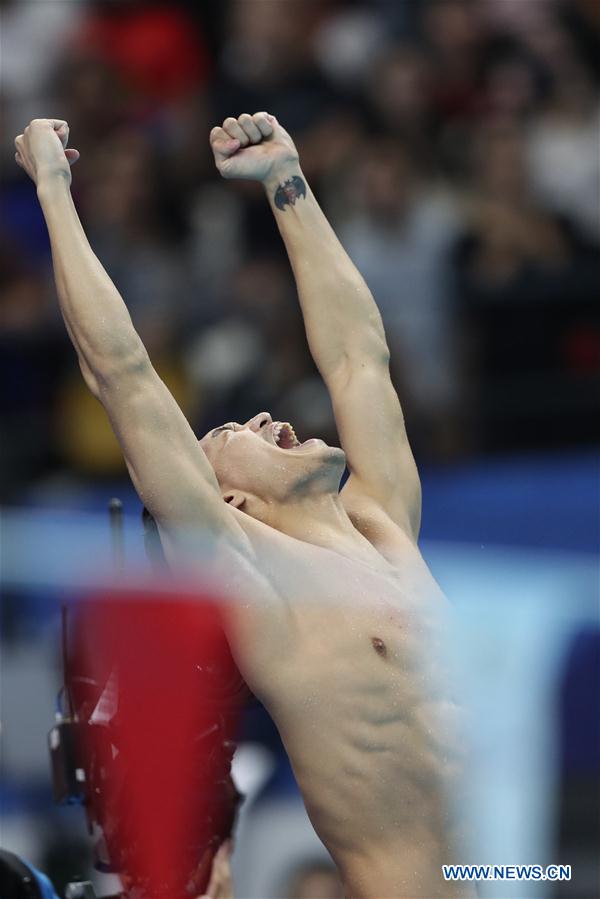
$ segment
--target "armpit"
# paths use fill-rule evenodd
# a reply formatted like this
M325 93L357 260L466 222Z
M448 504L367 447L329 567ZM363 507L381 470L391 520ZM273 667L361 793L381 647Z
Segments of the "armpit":
M355 528L389 561L396 562L399 554L414 546L414 541L408 532L408 526L404 529L390 519L386 512L370 497L359 497L355 492L345 497L343 490L340 498Z

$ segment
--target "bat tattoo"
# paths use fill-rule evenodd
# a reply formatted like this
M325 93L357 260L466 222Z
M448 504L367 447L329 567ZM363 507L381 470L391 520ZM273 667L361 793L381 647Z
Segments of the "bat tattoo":
M298 176L294 176L286 181L278 187L274 195L274 201L276 206L279 210L284 211L287 204L294 205L297 199L306 196L306 185L302 178Z

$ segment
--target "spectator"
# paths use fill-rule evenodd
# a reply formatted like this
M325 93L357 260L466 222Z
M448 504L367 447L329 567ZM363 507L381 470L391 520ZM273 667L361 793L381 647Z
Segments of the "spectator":
M589 70L573 56L566 69L555 77L551 94L547 102L534 117L529 134L528 151L533 192L544 205L555 213L567 216L596 244L600 243L600 154L598 150L598 137L600 133L600 101Z
M590 366L571 379L564 377L543 403L535 401L529 385L549 376L567 350L562 348L567 335L591 328L598 266L597 260L566 221L559 219L535 200L530 189L524 139L516 124L492 124L480 136L476 151L470 225L458 245L457 263L460 292L473 351L472 382L478 386L479 404L475 418L480 422L482 447L522 445L551 444L569 434L581 433L576 396L593 395Z
M346 173L344 195L346 206L337 211L337 225L342 242L364 276L378 302L392 351L400 363L396 374L418 450L441 455L456 451L452 426L460 400L460 384L454 335L457 327L450 290L449 253L460 227L460 211L450 195L423 179L409 151L403 145L384 140L365 143L362 153Z
M161 2L139 2L135 0L126 0L117 4L101 0L94 4L73 39L74 47L85 56L103 60L118 73L126 86L135 93L142 107L154 112L157 106L175 102L196 91L207 80L210 65L202 36L194 21L180 5Z
M219 63L219 74L213 94L215 120L222 120L236 109L267 109L279 118L297 136L321 119L327 117L336 105L336 94L319 70L313 56L313 38L320 16L325 7L313 0L290 0L285 3L272 3L259 0L233 0L230 7L226 32Z
M185 228L169 190L169 186L155 148L142 131L124 130L114 134L103 142L87 163L91 177L81 200L82 213L85 217L92 243L107 269L119 284L149 352L161 354L169 351L185 310L190 308L192 287L186 275L187 267L184 239Z
M434 85L431 59L425 51L415 43L404 43L388 48L372 65L367 84L367 97L374 125L385 134L397 137L410 145L423 160L435 158L433 149L438 130L434 107Z
M12 166L14 153L13 144L14 135L23 129L23 123L44 114L52 98L49 89L51 75L69 44L71 34L76 30L79 20L86 13L87 0L74 3L40 3L35 0L3 0L0 4L2 20L2 88L3 125L2 134L2 158L5 166Z

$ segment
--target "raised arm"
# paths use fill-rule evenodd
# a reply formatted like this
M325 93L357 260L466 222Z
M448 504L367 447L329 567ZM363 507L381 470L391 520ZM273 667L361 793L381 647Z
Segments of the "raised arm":
M67 329L78 355L83 375L91 391L104 405L121 446L134 484L142 500L155 517L163 533L175 534L179 526L205 526L240 543L246 542L243 532L222 499L213 470L183 414L152 366L121 297L89 245L73 203L70 191L70 166L80 156L76 150L67 149L68 127L64 121L40 119L33 121L15 141L17 162L34 181L50 237L56 285L61 310Z
M339 242L304 178L293 141L275 118L265 113L230 118L210 133L217 166L223 177L259 180L263 184L287 250L296 281L310 350L330 393L339 434L351 474L341 496L352 510L375 504L415 539L419 531L421 499L419 478L407 438L401 407L389 373L389 353L379 311L365 282Z

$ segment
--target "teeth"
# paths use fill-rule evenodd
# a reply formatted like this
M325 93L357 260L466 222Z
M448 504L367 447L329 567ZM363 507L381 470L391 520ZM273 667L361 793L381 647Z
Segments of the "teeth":
M282 430L285 428L292 440L292 446L298 446L300 443L291 424L287 423L278 423L273 426L273 437L277 445L279 442Z

